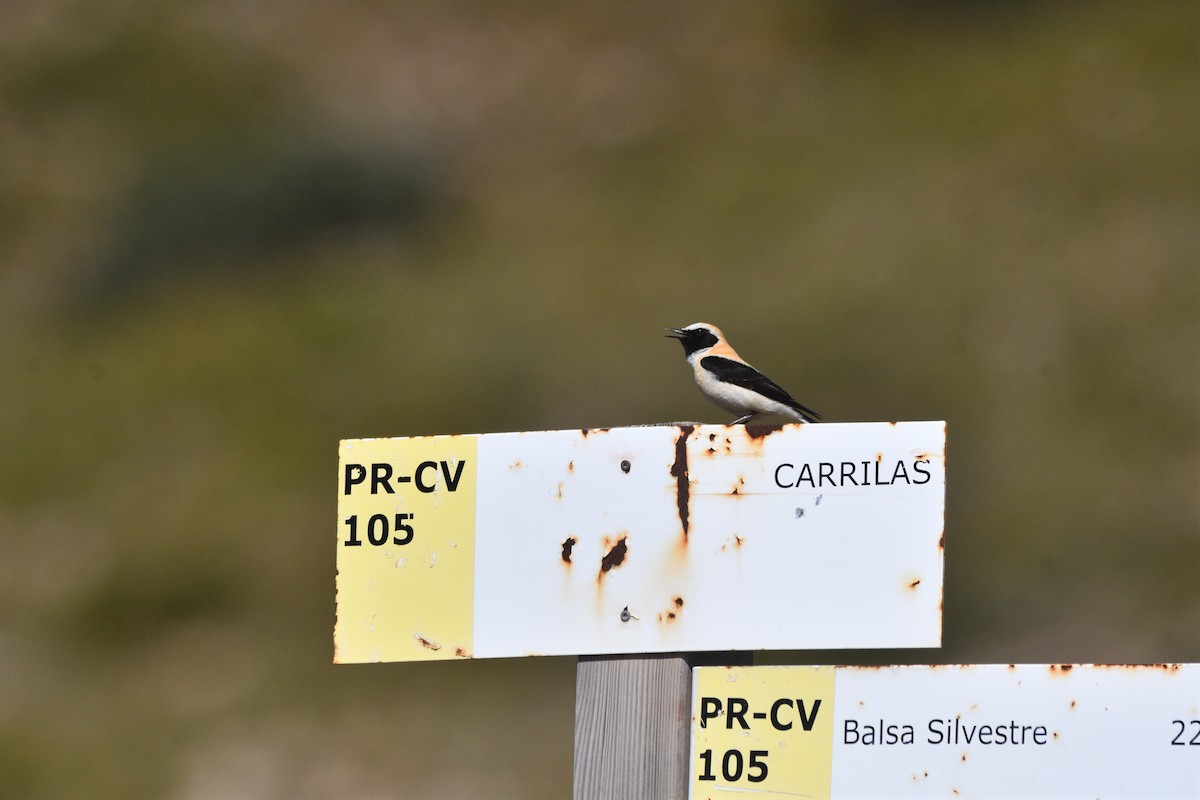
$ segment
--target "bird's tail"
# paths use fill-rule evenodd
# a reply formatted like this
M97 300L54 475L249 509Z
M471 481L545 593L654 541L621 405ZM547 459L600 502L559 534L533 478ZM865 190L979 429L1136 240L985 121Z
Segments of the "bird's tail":
M797 402L792 408L799 420L807 423L822 421L822 416L818 413Z

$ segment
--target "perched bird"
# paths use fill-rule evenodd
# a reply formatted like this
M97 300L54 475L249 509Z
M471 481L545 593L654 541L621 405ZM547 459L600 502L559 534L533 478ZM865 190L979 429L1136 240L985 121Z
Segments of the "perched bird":
M667 328L669 338L677 338L682 344L687 360L693 369L696 383L706 398L721 408L741 416L729 424L743 424L759 414L773 414L805 422L814 422L821 419L820 415L797 402L782 388L745 361L732 349L719 329L709 323L695 323L683 328Z

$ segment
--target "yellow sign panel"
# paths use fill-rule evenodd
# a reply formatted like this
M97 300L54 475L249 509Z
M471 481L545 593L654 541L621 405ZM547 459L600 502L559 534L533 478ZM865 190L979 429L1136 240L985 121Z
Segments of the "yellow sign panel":
M394 439L345 440L340 446L337 608L335 635L335 661L340 663L455 659L472 657L477 435L411 438L398 448Z
M694 673L693 730L691 796L694 800L742 800L750 791L754 797L783 800L797 797L830 798L834 718L834 667L790 667L765 670L746 667L696 669Z

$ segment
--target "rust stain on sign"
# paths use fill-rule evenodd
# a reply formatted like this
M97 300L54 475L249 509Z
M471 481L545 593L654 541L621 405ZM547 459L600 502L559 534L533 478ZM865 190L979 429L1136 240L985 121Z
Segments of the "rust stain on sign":
M665 611L658 614L657 618L660 623L666 622L667 623L673 622L677 619L684 604L684 599L680 596L676 596L672 601L673 608L669 608Z
M735 548L741 548L743 545L745 540L740 534L733 534L733 544ZM719 548L720 552L725 552L728 548L728 541Z
M1136 665L1114 664L1095 664L1090 666L1094 669L1111 670L1121 671L1130 670L1155 669L1171 673L1176 673L1180 671L1183 665L1176 663L1152 663L1150 664Z
M678 512L685 540L689 530L689 510L690 494L688 474L687 440L694 430L694 425L679 425L680 433L676 441L675 447L676 457L670 471L671 475L676 478L677 486L677 500Z
M721 446L716 443L717 437L717 433L710 433L708 437L710 445L705 452L706 455L713 456L718 454L718 447ZM729 437L723 437L723 449L724 453L729 454L733 453L732 446L732 439Z
M604 574L608 572L615 567L620 566L625 560L628 550L626 542L627 536L621 536L608 552L603 557L601 563L599 577L602 578Z
M753 440L760 440L782 429L784 425L748 425L744 426L746 434Z
M572 554L573 548L577 541L576 537L572 536L568 536L562 543L561 557L563 562L570 564L572 560Z
M442 645L433 641L418 633L414 633L413 638L417 640L424 648L436 651L441 649Z

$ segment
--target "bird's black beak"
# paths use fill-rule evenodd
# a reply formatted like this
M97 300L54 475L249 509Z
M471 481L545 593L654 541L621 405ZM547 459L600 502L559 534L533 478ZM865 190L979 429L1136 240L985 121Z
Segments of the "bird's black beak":
M682 329L667 328L663 329L669 332L664 338L675 338L681 340L685 338L685 334Z

